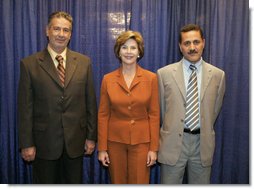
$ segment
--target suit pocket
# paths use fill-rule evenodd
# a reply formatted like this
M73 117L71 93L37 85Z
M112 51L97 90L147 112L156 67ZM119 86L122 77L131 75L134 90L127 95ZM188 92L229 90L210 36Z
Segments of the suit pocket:
M36 131L45 131L47 127L47 124L45 123L34 123L33 130Z
M83 117L80 121L80 128L82 129L86 128L86 119L84 118Z
M83 98L85 95L85 86L86 88L85 83L84 81L73 81L72 86L71 84L72 90L71 88L72 94L72 95L77 96L79 98Z
M160 132L163 134L168 135L172 133L172 128L168 126L165 126L164 123L160 129ZM166 130L165 131L165 129L166 129Z
M165 130L161 128L160 131L161 133L165 135L170 134L170 132Z

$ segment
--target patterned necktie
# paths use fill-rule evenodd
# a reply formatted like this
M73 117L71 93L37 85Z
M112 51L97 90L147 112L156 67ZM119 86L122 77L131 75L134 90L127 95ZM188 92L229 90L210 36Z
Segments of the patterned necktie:
M63 60L64 60L62 56L61 55L57 55L56 58L56 59L58 62L57 71L61 82L62 86L64 86L65 74L65 69L63 65Z
M192 131L193 130L198 126L199 122L199 106L198 95L197 78L196 69L197 69L194 65L190 65L190 69L192 70L188 83L186 101L186 105L185 122L186 126Z

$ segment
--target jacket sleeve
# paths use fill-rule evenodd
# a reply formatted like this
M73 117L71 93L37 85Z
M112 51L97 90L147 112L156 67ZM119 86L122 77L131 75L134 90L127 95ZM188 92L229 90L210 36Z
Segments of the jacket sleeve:
M97 109L96 96L93 81L92 68L90 63L88 68L87 75L87 80L86 92L87 90L86 97L86 104L87 120L87 124L86 137L87 139L96 141L97 139Z
M161 126L163 122L163 119L165 111L165 107L164 94L164 89L163 82L160 71L158 69L157 74L159 88L159 92L160 106L160 122Z
M220 83L218 90L216 101L215 108L215 119L216 119L221 109L224 96L225 92L225 74L223 70L222 73Z
M150 150L153 151L158 151L159 147L159 137L160 119L160 113L159 100L158 81L156 75L155 75L152 80L152 88L150 105L149 110L149 116L150 134L151 138L150 145Z
M29 147L34 146L33 133L32 135L33 123L33 91L32 87L31 80L28 69L23 61L21 61L20 66L20 77L18 91L18 121L19 125L18 129L19 143L19 148L25 148Z
M108 123L110 115L110 104L109 97L107 92L107 88L105 76L102 81L100 96L100 102L98 116L98 151L106 151L107 149L108 130Z

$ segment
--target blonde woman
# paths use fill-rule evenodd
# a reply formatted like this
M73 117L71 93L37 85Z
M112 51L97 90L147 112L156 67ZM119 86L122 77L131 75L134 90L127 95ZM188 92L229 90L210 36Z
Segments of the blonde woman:
M144 56L144 44L143 39L140 33L133 31L125 31L117 39L115 44L114 51L116 56L120 62L120 67L116 70L105 75L102 82L99 111L98 116L98 158L104 166L108 166L112 183L119 184L149 184L150 167L156 163L159 144L159 118L160 114L157 75L140 67L137 62Z

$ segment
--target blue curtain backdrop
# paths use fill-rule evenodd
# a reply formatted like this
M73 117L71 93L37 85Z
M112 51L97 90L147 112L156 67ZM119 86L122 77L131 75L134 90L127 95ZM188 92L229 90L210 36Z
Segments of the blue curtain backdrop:
M136 30L142 33L145 43L145 56L140 62L141 66L154 72L158 69L170 63L180 60L181 56L178 47L178 35L180 27L188 23L198 23L203 28L206 40L206 45L203 58L212 64L226 71L227 87L223 107L220 115L216 123L216 148L212 170L211 182L215 184L249 184L249 5L248 0L74 0L1 0L0 8L0 109L0 183L31 183L31 165L24 163L21 158L18 150L17 129L17 89L19 77L19 65L20 59L45 48L47 43L45 32L48 15L54 11L61 10L69 12L74 18L74 28L70 45L70 49L89 55L92 59L97 98L99 103L99 90L103 75L117 68L119 64L113 53L113 48L117 34L129 29ZM91 157L84 157L84 183L110 183L107 169L103 168L97 161L97 152ZM152 168L151 183L160 183L160 166L158 165Z

